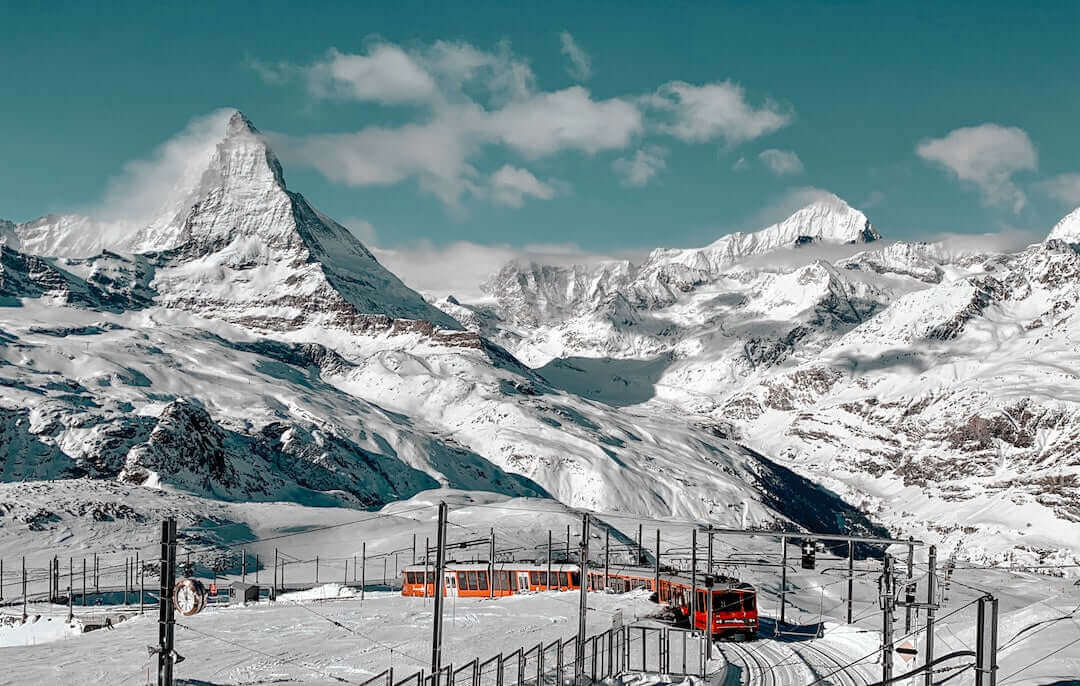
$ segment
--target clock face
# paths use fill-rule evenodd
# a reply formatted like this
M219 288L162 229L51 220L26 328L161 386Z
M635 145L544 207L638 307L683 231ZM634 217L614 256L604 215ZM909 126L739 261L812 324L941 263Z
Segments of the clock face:
M186 616L190 616L198 613L205 607L206 597L206 592L202 584L198 580L187 578L177 582L173 592L173 601L175 610Z

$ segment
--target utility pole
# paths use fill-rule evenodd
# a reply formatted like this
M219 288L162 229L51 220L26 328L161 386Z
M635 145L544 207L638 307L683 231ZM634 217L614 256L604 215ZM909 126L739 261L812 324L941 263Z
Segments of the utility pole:
M642 564L643 558L643 547L642 528L642 524L639 523L638 529L637 542L637 558L635 566Z
M22 558L22 571L21 575L22 583L22 597L23 604L22 620L24 624L28 619L27 608L27 577L25 559L25 555Z
M988 595L979 599L978 604L975 673L976 677L975 686L996 686L997 656L997 637L998 599Z
M242 548L242 583L246 583L246 566L247 568L246 548Z
M924 678L926 686L933 686L933 671L931 666L933 662L934 652L934 636L936 605L936 568L937 556L936 545L930 545L929 550L928 563L926 637L925 641L926 669Z
M174 611L172 599L172 590L175 583L176 519L170 518L162 522L159 613L158 686L173 686Z
M568 564L571 560L570 549L571 533L570 529L571 529L570 525L567 525L566 536L566 558L565 560Z
M361 568L361 601L362 603L365 597L366 579L366 541L362 543ZM426 588L426 578L425 580L425 590ZM426 552L424 557L426 558ZM425 566L426 564L426 559L425 560Z
M884 558L883 574L881 578L880 595L883 614L883 625L881 650L882 668L882 683L887 684L891 681L893 674L893 612L895 599L893 585L893 559L887 553Z
M848 568L847 591L847 624L853 624L853 583L854 561L854 541L848 540Z
M140 587L140 592L139 613L140 615L144 614L145 588L144 567L140 564L138 568Z
M914 573L913 562L914 544L909 542L908 547L907 570L907 586L911 585ZM910 633L913 613L913 608L911 604L907 604L905 611L905 634Z
M432 651L431 672L433 681L431 686L439 686L439 680L441 667L442 633L444 596L443 591L443 581L445 562L447 509L446 502L441 500L438 511L437 542L435 582Z
M581 683L585 665L584 656L586 641L587 595L588 554L589 532L589 515L584 513L582 523L581 558L579 581L580 592L579 615L579 623L577 641L575 665L575 683Z
M87 603L86 594L87 596L87 589L86 576L87 568L85 555L82 560L82 605L85 607Z
M94 552L94 564L93 573L95 594L100 594L99 582L99 578L98 553Z
M277 591L279 576L278 577L279 559L279 553L277 548L275 546L274 553L274 575L271 596L271 600L276 600Z
M488 580L489 598L494 598L494 572L496 548L495 535L493 526L490 530L490 547L488 571ZM415 534L413 535L414 543L414 564L415 562Z
M695 526L692 530L691 559L692 557L691 572L692 590L690 607L691 611L690 616L690 623L692 633L696 632L697 593L697 527Z
M781 536L782 542L781 582L780 597L780 616L777 628L777 632L781 632L786 619L786 584L787 570L786 566L787 560L787 536Z
M411 556L412 560L411 564L414 565L416 564L416 552L417 538L417 534L414 532L412 535L412 552ZM354 578L355 576L355 559L354 561Z

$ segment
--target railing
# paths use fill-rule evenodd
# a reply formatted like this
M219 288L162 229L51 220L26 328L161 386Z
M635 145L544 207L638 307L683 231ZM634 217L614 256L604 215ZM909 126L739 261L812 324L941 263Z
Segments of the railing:
M582 659L580 684L596 683L629 672L643 672L679 676L705 676L706 662L706 637L685 629L633 625L613 628L586 639ZM482 661L478 657L460 666L446 665L436 674L426 674L424 669L396 681L392 667L371 677L360 686L559 686L574 682L577 671L577 637L556 640L546 645L542 643L497 655Z

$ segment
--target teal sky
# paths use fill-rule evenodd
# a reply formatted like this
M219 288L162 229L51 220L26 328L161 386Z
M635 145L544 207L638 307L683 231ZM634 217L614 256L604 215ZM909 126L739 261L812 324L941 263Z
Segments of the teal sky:
M831 191L864 210L887 238L1018 229L1043 233L1080 201L1080 80L1080 3L772 3L440 3L394 2L351 7L270 2L191 3L148 10L140 3L1 3L0 23L8 28L0 45L0 217L23 221L46 213L93 208L129 160L146 158L195 118L222 107L238 107L277 142L289 184L328 214L352 226L369 221L383 248L426 239L436 243L574 244L593 253L704 244L731 229L752 227L817 189ZM382 45L411 57L422 73L437 70L431 48L440 40L466 45L506 65L527 66L533 77L518 95L503 93L483 74L460 88L422 95L384 74L361 70L347 81L318 81L336 51L363 60ZM581 123L579 111L536 110L542 132L530 126L530 107L573 86L587 90L586 108L615 100L639 114L639 124L561 135ZM696 121L700 131L679 127L687 102L672 95L670 83L740 85L736 99ZM405 154L393 131L410 124L443 137L436 144L461 147L449 173L422 142ZM486 119L465 134L443 124L468 107L489 115L516 103L520 116L498 137ZM355 134L367 130L365 145L353 151L316 137L325 134ZM589 60L588 74L575 67L562 48L565 31ZM656 167L653 177L628 180L631 163L639 152ZM347 180L332 167L354 160L364 171ZM765 160L789 161L786 175L771 170ZM386 127L383 149L367 127ZM425 165L440 166L435 191ZM343 157L318 161L320 149ZM958 128L998 124L952 135Z

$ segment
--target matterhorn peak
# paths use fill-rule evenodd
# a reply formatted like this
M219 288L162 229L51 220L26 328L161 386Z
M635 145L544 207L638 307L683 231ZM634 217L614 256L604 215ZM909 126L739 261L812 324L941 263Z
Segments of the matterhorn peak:
M1077 208L1060 220L1055 226L1046 240L1059 240L1071 244L1080 243L1080 208Z

